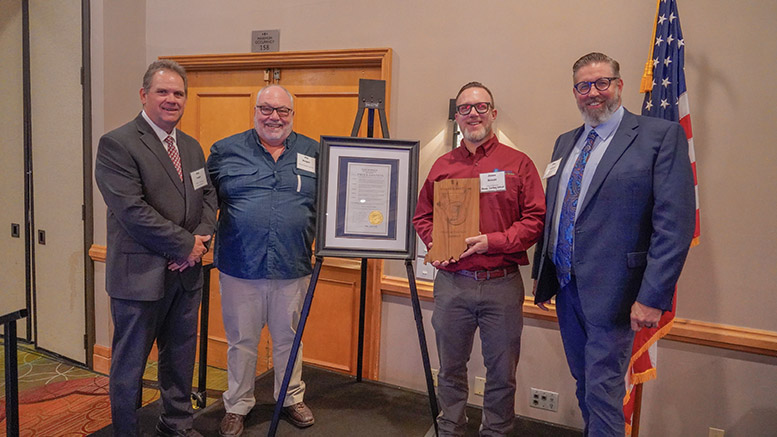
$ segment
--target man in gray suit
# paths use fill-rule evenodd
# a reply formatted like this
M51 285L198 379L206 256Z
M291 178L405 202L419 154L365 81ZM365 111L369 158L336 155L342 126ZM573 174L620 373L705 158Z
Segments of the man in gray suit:
M145 73L140 94L143 111L133 120L100 138L96 160L95 178L107 206L107 236L106 289L111 299L111 311L114 327L110 376L110 396L114 434L122 436L138 436L138 416L136 410L142 394L142 377L148 356L155 340L158 347L158 378L162 401L162 413L156 426L157 434L163 436L199 436L192 428L192 407L190 398L197 336L196 325L202 285L201 257L207 252L207 244L214 230L216 211L216 196L206 171L204 155L198 142L175 127L183 114L187 95L186 72L174 61L162 60L151 64Z
M685 133L679 124L655 118L634 115L621 106L622 81L616 61L601 53L591 53L579 59L573 66L573 92L585 124L560 136L556 142L550 164L545 172L547 212L544 236L537 245L533 270L535 280L535 301L542 309L555 294L560 329L568 364L577 384L576 394L586 426L586 436L622 436L626 432L622 404L625 393L625 377L635 331L656 326L663 312L671 309L675 288L691 243L695 222L694 186Z

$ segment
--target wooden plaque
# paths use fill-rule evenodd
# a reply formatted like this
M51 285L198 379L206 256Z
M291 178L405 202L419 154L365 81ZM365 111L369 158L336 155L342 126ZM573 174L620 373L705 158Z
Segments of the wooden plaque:
M434 182L434 197L432 247L426 255L425 262L437 260L443 261L452 259L458 260L461 254L467 249L466 238L479 235L479 197L480 183L479 178L468 178L464 179L447 179Z

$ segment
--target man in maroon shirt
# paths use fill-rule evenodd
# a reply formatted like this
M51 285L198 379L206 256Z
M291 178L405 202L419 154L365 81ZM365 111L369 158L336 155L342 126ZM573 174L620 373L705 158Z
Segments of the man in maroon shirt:
M463 86L456 97L456 118L464 137L459 147L439 158L433 166L421 190L413 222L420 237L429 248L432 244L434 183L442 179L480 178L480 234L466 238L467 247L458 260L433 260L432 265L439 269L434 285L434 308L432 323L435 330L440 366L438 377L438 393L442 413L438 419L440 436L462 436L466 426L465 410L468 397L467 363L471 354L475 330L479 328L486 374L486 385L484 394L481 436L504 436L513 428L516 381L515 374L520 352L520 340L523 324L522 309L524 289L518 265L528 265L527 250L542 236L545 211L544 193L536 167L527 155L499 142L492 128L497 113L491 91L478 81Z

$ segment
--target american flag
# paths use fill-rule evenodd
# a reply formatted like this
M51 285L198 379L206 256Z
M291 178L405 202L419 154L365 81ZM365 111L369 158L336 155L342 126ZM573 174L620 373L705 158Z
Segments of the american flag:
M692 247L698 244L700 236L698 182L696 175L696 164L684 67L685 42L681 30L676 0L658 0L654 38L650 58L646 64L641 91L646 93L642 109L642 115L656 117L678 122L684 127L689 146L689 157L692 165L696 195L696 223ZM636 334L626 380L627 393L624 402L624 412L626 419L626 432L630 436L635 399L631 392L637 384L656 378L656 342L671 330L675 314L675 300L671 311L663 314L657 328L642 329Z

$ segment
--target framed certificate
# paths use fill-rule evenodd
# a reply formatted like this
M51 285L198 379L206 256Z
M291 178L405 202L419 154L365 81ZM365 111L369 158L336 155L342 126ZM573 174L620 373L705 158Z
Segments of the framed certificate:
M415 233L411 223L416 203L419 143L415 141L369 138L322 136L318 167L318 185L316 256L332 256L362 258L411 259L415 258Z

